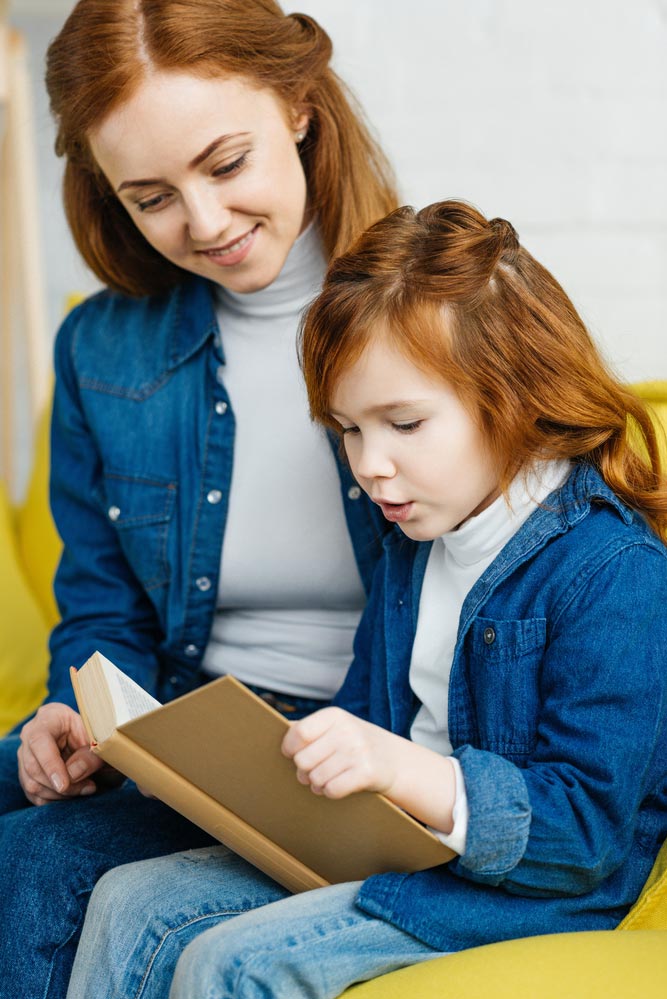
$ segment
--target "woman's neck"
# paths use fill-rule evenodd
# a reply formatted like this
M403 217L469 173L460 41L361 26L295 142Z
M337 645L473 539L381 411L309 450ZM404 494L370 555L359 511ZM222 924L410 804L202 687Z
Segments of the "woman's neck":
M267 287L257 291L243 294L231 291L220 285L217 290L218 300L222 308L238 315L255 318L265 318L300 313L319 291L327 265L327 261L317 225L312 221L295 241L277 278Z

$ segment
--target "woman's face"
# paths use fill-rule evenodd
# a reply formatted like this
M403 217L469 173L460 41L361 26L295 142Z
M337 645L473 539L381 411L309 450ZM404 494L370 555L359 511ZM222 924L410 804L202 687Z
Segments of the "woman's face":
M307 129L307 114L299 113L290 122L281 103L270 89L258 89L240 77L205 79L184 73L158 72L149 76L130 100L108 116L89 136L93 155L138 229L156 250L174 264L237 292L251 292L267 286L277 277L294 242L306 223L306 182L297 147L296 132Z

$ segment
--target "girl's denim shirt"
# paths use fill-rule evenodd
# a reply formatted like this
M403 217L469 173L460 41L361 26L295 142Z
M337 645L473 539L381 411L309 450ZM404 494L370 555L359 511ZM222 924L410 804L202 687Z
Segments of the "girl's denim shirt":
M638 516L626 508L591 467L575 466L567 482L538 508L471 589L462 609L449 686L449 734L464 774L470 813L465 855L447 865L412 875L390 873L369 878L361 888L358 905L387 920L445 952L509 938L561 931L611 928L621 920L640 892L667 832L667 550ZM429 544L411 542L395 530L385 541L385 550L357 636L354 661L335 703L407 737L418 706L409 686L409 665Z
M58 334L55 349L56 382L51 437L51 506L65 549L53 584L63 619L52 634L49 699L74 705L68 667L81 665L97 648L160 700L166 701L191 689L202 681L199 669L215 611L221 553L228 506L235 441L235 416L224 386L225 361L209 283L192 277L166 296L131 299L106 291L86 301L67 317ZM346 467L338 461L342 500L362 580L368 591L386 529L378 509L365 498Z

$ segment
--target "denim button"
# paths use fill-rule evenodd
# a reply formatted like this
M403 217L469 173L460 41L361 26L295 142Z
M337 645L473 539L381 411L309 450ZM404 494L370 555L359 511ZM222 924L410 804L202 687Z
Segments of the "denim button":
M111 506L108 510L108 516L111 521L117 521L120 516L121 512L120 508L116 506Z
M211 582L209 578L204 576L197 579L196 581L196 585L199 590L203 592L208 591L211 587Z
M362 490L359 486L353 486L348 489L348 493L347 494L350 500L356 500L360 498Z
M169 678L169 682L172 686L176 686L178 682L178 677L174 675Z
M192 644L188 644L184 649L186 656L190 657L194 657L198 655L200 649L196 645Z
M495 630L491 627L486 627L483 633L483 639L486 645L491 645L495 641L496 635Z
M216 504L220 502L222 498L222 494L220 490L215 489L208 492L207 497L207 501L211 504Z
M223 415L227 412L228 404L224 401L218 401L215 405L215 411L217 415Z

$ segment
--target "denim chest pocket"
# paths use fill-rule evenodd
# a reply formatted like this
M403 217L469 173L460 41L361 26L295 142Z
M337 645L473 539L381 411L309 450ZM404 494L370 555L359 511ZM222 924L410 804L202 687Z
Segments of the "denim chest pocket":
M167 547L170 522L172 518L177 492L176 482L150 477L137 477L108 472L104 478L104 494L103 499L106 515L117 531L120 544L133 571L146 590L151 590L167 584L170 577Z
M475 620L466 638L467 645L468 679L481 748L511 757L523 757L535 748L540 701L539 692L540 668L546 644L546 619L500 620L480 617Z

